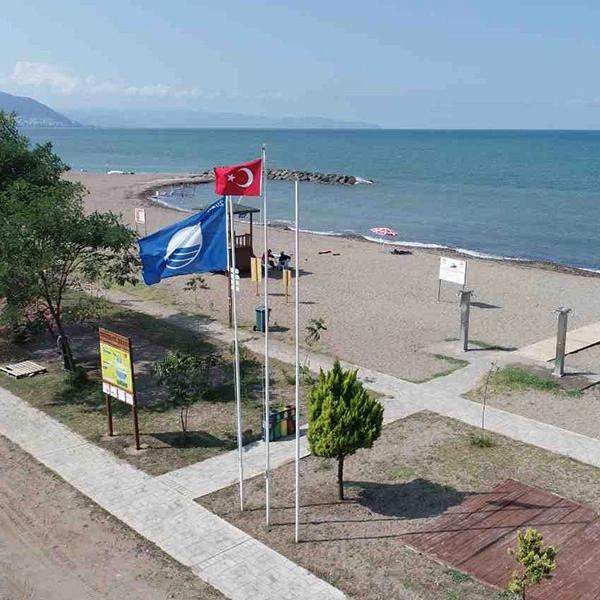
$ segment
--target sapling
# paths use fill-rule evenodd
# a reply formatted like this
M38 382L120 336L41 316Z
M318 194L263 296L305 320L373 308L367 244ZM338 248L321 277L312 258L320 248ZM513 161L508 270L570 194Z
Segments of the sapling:
M557 549L553 546L543 547L543 535L535 529L529 528L523 533L520 529L517 534L517 542L516 559L522 569L513 571L512 577L507 586L507 591L516 595L525 600L527 589L532 586L537 585L544 579L549 578L556 567L556 561Z

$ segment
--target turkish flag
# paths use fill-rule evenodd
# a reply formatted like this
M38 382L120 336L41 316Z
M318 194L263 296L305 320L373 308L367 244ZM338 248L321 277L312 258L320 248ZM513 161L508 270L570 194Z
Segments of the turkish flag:
M261 196L262 170L262 159L257 159L245 163L233 166L215 167L215 194L220 195L249 196Z

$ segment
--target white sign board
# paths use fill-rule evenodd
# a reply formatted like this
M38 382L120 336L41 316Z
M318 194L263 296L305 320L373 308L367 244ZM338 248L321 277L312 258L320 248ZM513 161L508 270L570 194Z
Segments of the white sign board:
M444 257L440 257L439 279L445 281L455 283L464 286L466 282L467 262L465 261Z
M109 395L119 400L128 404L133 405L133 398L132 394L128 392L110 384L106 382L103 382L102 385L104 393Z
M138 224L145 224L146 221L145 216L145 209L143 208L135 208L134 211L135 222Z

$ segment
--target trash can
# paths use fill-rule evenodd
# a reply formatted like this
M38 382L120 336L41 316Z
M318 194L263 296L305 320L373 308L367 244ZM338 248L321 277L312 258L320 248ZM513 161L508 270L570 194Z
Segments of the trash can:
M283 407L279 409L280 419L280 429L281 437L286 437L288 434L288 427L287 408Z
M287 434L290 435L295 434L296 419L295 412L295 408L291 405L287 405Z
M273 441L277 439L277 420L278 414L271 409L269 417L269 441ZM262 425L262 438L264 442L266 439L264 428L264 422Z
M256 310L256 323L254 329L256 331L265 332L265 309L264 305L256 306L255 312ZM269 308L269 316L270 318L271 308Z

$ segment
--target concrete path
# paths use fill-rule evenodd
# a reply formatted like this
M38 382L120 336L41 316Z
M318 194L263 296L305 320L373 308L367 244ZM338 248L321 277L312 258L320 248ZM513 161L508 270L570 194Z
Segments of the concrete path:
M4 389L0 388L0 433L18 445L117 518L154 543L182 564L191 567L194 573L232 599L340 600L345 597L343 593L194 502L188 495L183 495L157 478L153 478L91 443Z
M189 565L197 575L230 597L237 599L335 599L345 597L341 592L197 504L191 499L235 483L238 475L236 452L230 452L158 477L151 477L92 444L6 391L0 388L0 433L16 443L115 516L163 549L184 565ZM469 366L448 376L422 384L413 384L376 371L356 367L365 386L383 395L385 422L391 422L422 410L428 410L478 427L481 423L482 405L461 397L488 371L491 360L500 363L514 361L514 353L477 351L464 355L470 362ZM600 441L488 406L486 413L486 429L600 468ZM177 310L154 303L138 300L120 292L107 294L113 302L123 302L143 312L171 320L184 327L198 329L198 318L178 314ZM257 442L246 447L244 454L247 478L263 473L264 443ZM293 459L294 445L292 438L271 444L271 457L274 468ZM199 324L203 331L226 342L230 341L232 332L217 322L206 321ZM274 339L271 345L271 356L285 362L294 362L292 348ZM326 369L333 363L330 357L311 353L308 357L311 370ZM244 331L245 346L258 353L262 353L262 338ZM302 455L308 454L305 437L302 437ZM453 353L453 345L443 348L445 354Z
M600 321L577 329L567 331L566 348L565 354L570 354L600 343ZM556 336L546 339L519 349L515 353L528 358L548 362L554 360L556 353Z
M369 369L365 369L346 363L341 364L358 369L359 376L367 388L383 395L385 408L384 419L387 423L421 410L427 410L477 426L481 426L482 404L462 398L462 394L472 389L487 371L492 361L501 366L521 358L516 352L503 352L474 349L466 353L458 353L455 342L436 345L435 351L464 358L470 363L467 367L460 369L445 377L420 384L415 384ZM524 443L531 444L600 468L600 441L580 434L488 406L486 410L486 429ZM111 291L107 295L111 301L118 302L120 298L130 302L135 309L157 316L171 316L183 326L198 328L198 321L178 314L176 309L164 307L156 303L136 300L121 292L115 294ZM274 339L270 343L270 356L283 362L294 363L293 349L289 345ZM231 332L226 326L214 321L208 321L200 325L206 332L225 341L231 340ZM307 353L308 365L312 371L330 368L333 362L331 357L314 353ZM188 486L200 489L203 484L190 482L192 470L197 466L196 476L201 477L204 473L201 463L180 470L179 478L186 480ZM259 355L263 351L262 338L249 332L244 332L244 344ZM293 459L293 446L289 445L289 452L283 449L277 460L282 463ZM218 471L217 462L220 457L223 461L222 466L232 462L232 456L220 455L211 466L211 470ZM236 480L237 470L229 476L230 484ZM222 481L227 478L221 473ZM184 319L189 319L187 326Z

